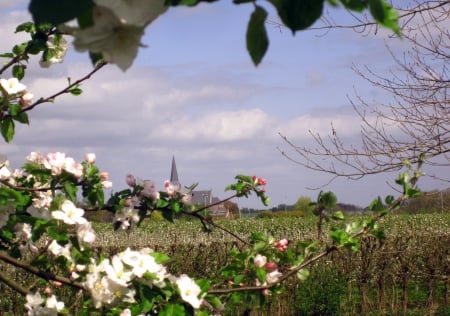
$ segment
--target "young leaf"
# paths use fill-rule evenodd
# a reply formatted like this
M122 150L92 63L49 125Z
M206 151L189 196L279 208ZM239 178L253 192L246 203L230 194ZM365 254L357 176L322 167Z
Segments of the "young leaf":
M267 0L275 6L279 16L285 25L295 34L296 31L302 30L307 28L311 26L315 21L319 19L322 14L324 4L324 0Z
M13 118L7 117L9 118L6 118L1 121L0 122L1 133L5 141L9 143L13 138L15 125L12 119Z
M19 122L24 124L28 124L29 126L29 121L28 116L26 112L22 112L18 113L15 117L14 115L13 119Z
M68 21L73 19L82 14L94 6L93 0L79 0L75 1L71 0L32 0L29 6L29 10L32 15L33 19L36 23L44 23L42 22L51 23L57 25Z
M12 69L12 75L19 80L23 79L23 78L25 74L25 66L23 65L14 65Z
M345 218L345 217L342 211L338 211L332 214L332 218L335 220L344 220Z
M306 281L308 278L310 274L310 271L307 269L302 269L298 271L296 275L297 275L297 278L301 281Z
M373 17L377 23L392 30L396 34L400 36L400 29L398 23L398 14L396 10L388 3L384 0L369 0L369 9Z
M70 91L71 94L75 96L81 95L82 91L80 88L72 88Z
M246 38L247 49L251 57L253 62L256 66L260 63L266 52L269 45L269 41L265 27L265 22L268 14L263 8L259 6L255 6L255 9L250 18L247 29Z

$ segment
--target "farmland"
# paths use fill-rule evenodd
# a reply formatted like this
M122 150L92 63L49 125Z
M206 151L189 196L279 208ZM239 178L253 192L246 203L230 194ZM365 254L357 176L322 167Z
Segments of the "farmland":
M272 301L259 311L254 311L252 315L260 313L274 315L320 315L393 314L404 313L410 315L437 314L441 313L445 315L449 310L448 303L450 264L450 213L436 214L392 215L380 222L388 238L381 243L373 238L365 238L360 252L356 253L343 252L334 254L313 267L311 277L305 284L300 284L293 280L287 286L289 290L281 298ZM213 275L220 266L227 262L227 251L234 246L232 237L219 230L215 230L211 233L202 233L200 224L196 222L181 221L173 224L164 222L154 223L145 223L140 229L129 232L112 232L109 227L101 224L97 227L100 233L98 243L100 249L114 253L126 247L151 247L156 250L165 252L174 259L171 267L174 272L186 271L197 277L204 277ZM314 239L316 232L315 217L282 217L276 218L244 219L218 222L224 227L245 237L254 231L263 232L278 238L287 238L294 243L307 239ZM234 309L229 315L238 313ZM249 306L242 306L243 310Z
M388 314L421 315L446 315L449 310L450 237L450 213L438 214L391 215L380 224L385 228L387 239L381 242L371 237L364 238L360 252L354 253L344 251L333 254L311 267L311 278L302 284L292 279L286 285L287 291L280 296L270 297L266 305L258 309L247 304L230 306L227 315L235 315L251 308L251 315L382 315ZM210 233L203 233L200 224L194 221L180 221L173 224L165 222L145 222L140 228L127 232L114 232L108 224L99 223L95 224L98 237L95 247L99 255L110 255L129 247L135 248L148 247L168 254L172 259L170 268L173 273L186 272L198 278L214 276L218 269L226 263L228 250L237 246L236 242L225 233L217 229ZM277 218L245 219L218 222L219 224L245 237L256 231L267 233L277 238L288 238L293 246L299 241L315 238L315 218L282 217ZM1 310L5 311L21 307L14 303L18 298L8 291L8 287L1 287L2 303ZM25 275L16 271L16 279L23 280Z

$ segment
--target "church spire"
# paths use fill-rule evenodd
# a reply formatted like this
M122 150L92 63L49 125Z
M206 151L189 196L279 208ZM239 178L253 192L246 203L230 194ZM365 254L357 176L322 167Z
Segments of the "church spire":
M175 185L179 185L180 183L178 177L178 175L175 161L175 157L173 155L171 171L170 182Z

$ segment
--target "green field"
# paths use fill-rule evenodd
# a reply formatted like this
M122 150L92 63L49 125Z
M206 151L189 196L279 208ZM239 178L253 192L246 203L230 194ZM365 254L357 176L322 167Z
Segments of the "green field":
M249 315L449 315L450 259L450 213L442 214L396 215L388 216L381 224L386 229L387 239L381 242L369 236L363 240L361 251L354 253L344 251L333 254L313 266L310 279L302 284L293 279L286 285L287 291L281 296L269 298L267 305L257 308L248 304L228 306L227 315L239 315L245 310L252 310ZM170 268L173 273L185 272L198 278L214 276L220 267L228 261L227 251L238 245L226 233L216 230L211 233L202 233L200 224L194 221L180 221L173 224L165 222L146 222L141 227L130 232L114 232L108 224L95 224L98 235L96 247L98 253L107 256L118 252L128 247L136 248L149 247L168 254L172 259ZM315 218L279 217L281 218L245 219L218 222L219 224L245 237L254 232L263 232L278 238L288 238L293 246L297 242L315 237ZM6 311L21 307L15 301L19 299L12 294L6 286L1 286L1 310ZM15 272L19 280L27 278L21 273Z

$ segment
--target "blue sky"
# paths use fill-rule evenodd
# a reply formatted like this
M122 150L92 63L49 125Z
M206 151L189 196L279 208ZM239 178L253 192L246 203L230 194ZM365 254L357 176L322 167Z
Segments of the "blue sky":
M390 99L359 78L351 69L352 65L361 67L368 65L376 71L387 72L393 63L383 43L389 32L381 31L364 37L349 30L334 30L328 33L308 31L297 33L294 38L289 30L268 25L270 48L261 65L254 68L245 48L245 31L252 5L234 6L227 1L190 8L172 8L148 27L143 41L148 47L140 50L138 59L125 74L112 65L107 67L82 86L84 92L80 97L63 96L54 104L40 105L30 113L31 126L18 128L13 144L0 144L0 151L6 154L14 167L19 167L29 151L62 151L77 159L83 159L85 152L96 152L100 168L109 171L116 190L125 187L125 174L131 173L143 179L152 179L161 185L169 177L172 155L176 158L180 180L185 186L199 181L198 189L212 189L216 196L224 199L227 195L223 190L238 172L268 178L267 191L273 206L283 203L293 204L301 196L317 197L318 191L307 189L327 183L329 176L308 170L285 159L277 148L289 151L289 146L278 136L279 131L297 144L314 146L308 131L318 132L325 136L331 132L331 122L343 139L353 144L358 143L360 123L348 100L358 93L370 101L382 102ZM46 96L63 87L67 77L75 79L87 73L91 68L87 54L75 53L72 48L64 63L44 70L31 62L24 83L38 96ZM385 183L395 179L395 173L354 181L340 179L321 189L335 191L339 201L364 206L377 196L394 192ZM14 26L30 18L24 7L27 1L2 1L1 51L7 51L23 37L13 34ZM329 8L329 12L336 20L349 21L349 15L342 10ZM261 207L256 198L237 200L240 206ZM405 44L396 39L389 41L394 49L402 49ZM425 182L426 188L442 189L443 184ZM277 20L272 10L269 17Z

